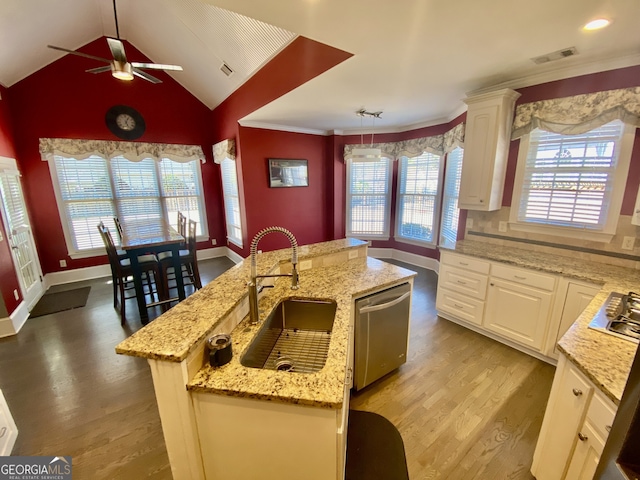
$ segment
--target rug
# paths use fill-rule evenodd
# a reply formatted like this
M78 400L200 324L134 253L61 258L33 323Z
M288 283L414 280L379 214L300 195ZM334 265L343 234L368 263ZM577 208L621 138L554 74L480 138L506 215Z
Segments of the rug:
M91 287L88 286L75 289L50 293L45 293L31 311L30 318L32 318L85 306Z
M403 441L401 435L393 424L385 418L375 413L353 410L349 410L347 438L346 480L372 480L376 479L393 480L409 480Z

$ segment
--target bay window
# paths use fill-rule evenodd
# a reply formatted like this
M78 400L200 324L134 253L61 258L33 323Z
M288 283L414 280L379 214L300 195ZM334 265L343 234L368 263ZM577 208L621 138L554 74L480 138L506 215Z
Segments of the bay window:
M439 245L449 248L454 248L457 240L459 213L458 202L463 159L463 149L458 147L447 154L446 161L446 168L443 189L442 212L441 216L440 239Z

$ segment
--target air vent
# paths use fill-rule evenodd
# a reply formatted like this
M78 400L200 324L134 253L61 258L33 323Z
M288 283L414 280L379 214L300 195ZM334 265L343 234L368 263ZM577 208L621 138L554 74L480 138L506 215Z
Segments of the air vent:
M223 63L220 68L220 69L226 76L230 76L235 72L231 69L230 65L229 67L226 63Z
M531 59L534 63L539 64L547 63L553 61L572 56L578 54L576 47L570 47L560 50L544 55L537 57Z

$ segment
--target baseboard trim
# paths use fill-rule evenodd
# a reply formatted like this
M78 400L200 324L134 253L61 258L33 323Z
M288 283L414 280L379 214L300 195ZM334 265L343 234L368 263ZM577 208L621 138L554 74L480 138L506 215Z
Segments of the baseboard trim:
M10 316L0 319L0 338L16 335L24 325L29 317L29 312L27 304L23 301L22 301Z
M375 258L382 259L389 258L405 262L413 265L431 270L437 273L439 272L439 261L433 258L423 256L391 248L376 248L368 247L368 255Z
M111 270L109 264L96 266L87 267L65 271L47 273L44 278L45 286L46 289L51 286L76 282L86 280L111 276Z

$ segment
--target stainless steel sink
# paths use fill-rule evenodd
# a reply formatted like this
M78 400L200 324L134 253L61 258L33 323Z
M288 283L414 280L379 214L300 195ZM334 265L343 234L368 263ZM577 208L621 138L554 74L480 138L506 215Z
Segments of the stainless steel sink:
M337 306L336 301L308 299L287 299L280 302L266 319L264 324L240 360L243 366L254 368L286 371L302 373L311 373L319 370L325 365Z

